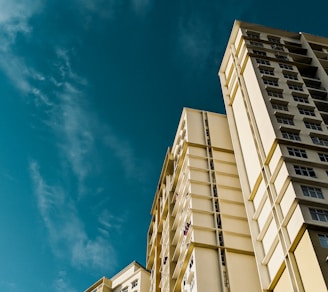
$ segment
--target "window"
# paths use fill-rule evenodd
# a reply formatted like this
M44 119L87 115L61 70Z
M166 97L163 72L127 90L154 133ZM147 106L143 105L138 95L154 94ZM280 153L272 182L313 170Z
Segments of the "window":
M303 89L301 85L292 84L288 84L289 89L299 91L303 91Z
M319 239L320 243L320 245L324 248L328 248L328 235L326 234L318 234Z
M324 199L324 197L321 188L305 185L301 185L301 188L304 196L316 198Z
M299 134L294 132L282 131L282 134L283 138L296 141L301 141Z
M303 149L297 148L287 147L288 153L289 155L298 157L307 158L307 155L305 150Z
M294 80L298 80L297 75L288 73L283 73L283 76L288 79Z
M328 222L328 211L319 209L309 208L312 219L317 221Z
M280 38L271 36L268 36L268 40L271 42L278 43L280 43Z
M136 287L138 284L138 279L134 280L131 284L132 288Z
M292 66L288 64L279 63L280 68L284 69L293 70L293 66Z
M328 162L328 154L324 153L318 153L318 154L320 161L327 162Z
M249 31L248 33L247 31L247 36L254 39L259 39L260 37L259 33Z
M310 167L305 167L297 165L294 165L294 169L296 174L304 176L316 177L316 175L314 169Z
M285 55L279 54L275 54L275 57L281 60L288 60L288 57Z
M263 51L253 50L253 53L260 56L266 56L266 52Z
M314 110L312 109L305 108L299 107L298 109L300 114L306 115L309 116L315 116Z
M304 122L304 123L306 127L306 128L315 130L319 130L322 131L322 128L320 124L318 123L311 122L307 121Z
M281 124L292 125L294 125L293 118L287 117L277 116L276 119L277 117L277 122Z
M264 85L265 84L267 85L278 86L278 81L276 80L269 79L263 78Z
M260 72L261 74L272 75L273 77L274 73L274 70L273 69L261 68L260 67Z
M282 51L284 51L283 46L275 44L271 45L271 48L275 50Z
M296 95L293 95L294 102L295 101L303 103L307 103L307 104L309 103L308 98L303 96L298 95L294 94Z
M312 136L311 138L313 143L317 145L319 145L328 146L328 139L326 138L324 138L316 136Z
M272 90L268 89L267 88L267 92L268 96L280 98L283 98L283 96L282 92Z
M250 44L257 47L264 47L263 43L252 41L250 41Z
M256 62L259 64L266 65L270 65L270 61L261 59L256 59Z
M124 287L121 291L122 292L128 292L128 287Z
M272 104L272 108L278 110L284 111L288 111L288 106L285 104L274 102L270 103Z

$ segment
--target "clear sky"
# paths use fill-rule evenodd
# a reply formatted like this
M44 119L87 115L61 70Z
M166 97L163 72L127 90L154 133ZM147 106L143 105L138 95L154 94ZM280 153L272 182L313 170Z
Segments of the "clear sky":
M147 230L150 218L149 214L166 150L172 143L183 106L224 113L220 87L217 72L234 20L238 19L297 32L302 31L328 37L327 20L327 4L323 1L258 1L168 0L164 1L142 0L0 0L0 131L1 135L0 154L0 291L51 291L82 291L104 275L110 277L135 259L145 266Z

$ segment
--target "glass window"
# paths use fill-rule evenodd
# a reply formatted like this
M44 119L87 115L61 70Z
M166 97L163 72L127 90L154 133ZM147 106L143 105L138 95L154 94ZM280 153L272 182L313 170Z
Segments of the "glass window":
M293 118L288 117L284 117L278 116L276 118L278 123L283 124L290 125L294 125L294 123Z
M328 211L320 209L309 208L312 219L317 221L328 222Z
M320 245L324 248L328 248L328 235L326 234L318 234L319 239L320 243Z
M288 153L289 155L298 157L307 158L307 155L305 150L304 149L289 147L287 147Z
M288 106L284 104L275 102L272 102L272 108L278 110L284 111L288 111Z
M267 92L268 96L280 98L283 98L283 93L279 91L275 91L273 90L267 89Z
M299 107L298 109L300 114L306 115L309 116L315 116L314 110L312 109L305 108Z
M264 85L265 84L267 85L278 86L278 81L276 80L269 79L263 78Z
M273 69L261 68L260 67L260 72L261 74L272 75L273 77L274 73L274 70Z
M301 188L304 196L316 198L324 199L324 197L321 188L305 185L301 185Z
M294 165L295 173L299 175L305 176L316 177L316 175L314 169L310 167L305 167L297 165Z
M263 43L252 41L250 41L250 44L257 47L264 47Z
M293 70L293 66L292 66L288 64L279 63L280 68L284 69Z
M304 122L304 123L306 127L306 128L315 130L319 130L322 131L322 128L320 124L318 123L311 122L307 121Z
M294 80L298 80L297 75L288 73L284 73L283 76L288 79Z
M266 52L263 51L253 50L253 53L260 56L266 56Z
M282 134L283 138L296 141L301 141L299 134L294 132L282 131Z
M258 39L260 38L260 34L255 32L248 31L247 34L247 36L251 38Z
M324 138L316 136L311 136L312 142L317 145L319 145L328 146L328 139L326 138Z
M309 103L308 98L303 96L298 95L294 94L296 95L293 95L294 102L295 101L303 103L307 103L307 104Z
M289 89L299 91L303 91L303 89L301 85L292 84L288 84Z
M318 155L321 161L326 162L328 162L328 154L324 153L318 153Z
M270 61L261 59L256 59L256 62L259 64L266 65L270 65Z

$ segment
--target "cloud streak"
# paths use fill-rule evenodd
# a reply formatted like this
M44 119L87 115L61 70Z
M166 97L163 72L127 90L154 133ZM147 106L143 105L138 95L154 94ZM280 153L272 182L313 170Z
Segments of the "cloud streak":
M86 268L92 268L93 270L103 272L116 265L116 256L113 247L109 241L108 237L100 236L93 238L89 237L85 230L83 223L79 217L75 205L66 192L59 186L51 185L47 183L41 174L39 164L35 161L31 161L29 166L31 179L32 179L39 209L41 216L49 234L50 243L54 253L59 257L66 257L68 254L72 265L79 269Z

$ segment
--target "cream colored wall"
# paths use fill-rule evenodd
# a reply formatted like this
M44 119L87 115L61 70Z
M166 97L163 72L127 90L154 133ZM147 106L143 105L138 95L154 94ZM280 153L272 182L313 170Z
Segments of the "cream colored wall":
M312 243L307 230L306 230L298 244L297 248L296 248L294 253L295 257L302 280L304 287L305 292L327 292L327 287L325 284L315 253L313 249Z
M258 156L256 147L254 143L253 136L251 129L248 122L247 123L248 119L244 105L242 94L240 88L239 88L236 93L234 101L232 107L234 113L234 117L239 138L239 143L243 146L242 148L243 158L247 174L249 184L252 190L254 186L260 172L261 168Z
M230 292L238 292L242 291L253 292L258 292L262 291L259 280L255 260L256 259L252 256L244 254L238 254L227 251L226 253L228 274L229 276ZM209 289L205 291L210 291Z
M259 136L261 137L262 146L266 156L268 155L273 144L276 136L268 113L266 105L264 101L254 69L252 64L251 59L248 59L243 75L244 80L247 87L247 90L255 121L256 126L259 132Z
M285 269L279 279L274 289L273 288L273 292L292 292L294 291L289 274L288 273L287 269Z
M194 248L195 266L195 273L197 289L195 291L202 292L200 291L223 292L220 288L222 284L218 281L220 281L220 272L218 263L217 250L198 247Z

